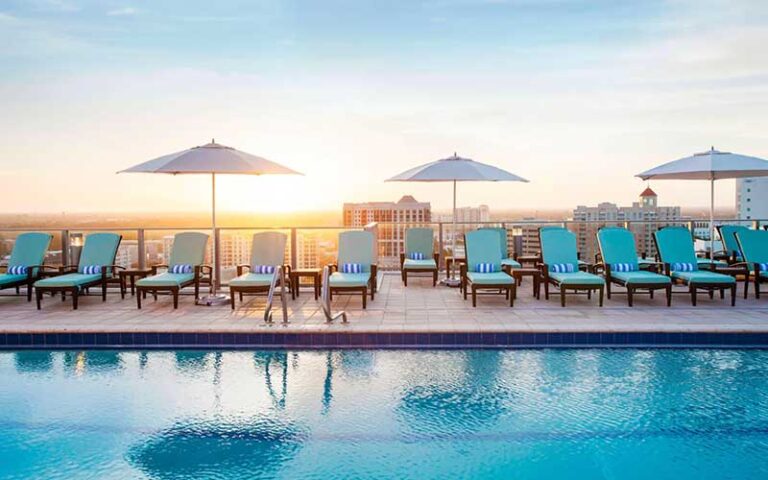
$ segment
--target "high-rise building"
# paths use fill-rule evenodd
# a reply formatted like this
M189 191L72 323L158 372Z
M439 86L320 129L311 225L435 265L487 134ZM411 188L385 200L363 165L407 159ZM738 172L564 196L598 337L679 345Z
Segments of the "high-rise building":
M297 258L296 265L298 269L309 268L316 268L320 265L319 260L319 254L320 236L317 232L305 231L297 235L296 240L296 248Z
M397 202L344 203L343 209L344 227L351 228L360 228L371 222L380 222L378 232L379 264L384 267L396 267L399 263L399 254L404 251L404 236L406 228L417 225L431 222L431 206L429 202L418 202L413 196L405 195Z
M750 220L768 219L768 177L760 177L758 178L745 178L736 180L736 204L737 216L739 219Z
M635 237L637 249L640 254L645 254L649 257L655 256L656 251L652 236L654 232L660 228L668 225L679 224L682 219L680 206L668 207L658 206L658 196L652 189L646 188L640 195L639 202L634 202L630 207L619 207L613 203L603 202L596 207L578 206L573 212L573 224L569 227L577 234L578 248L582 259L586 261L593 261L598 250L596 239L597 230L603 226L619 226L626 222L637 222L630 227Z

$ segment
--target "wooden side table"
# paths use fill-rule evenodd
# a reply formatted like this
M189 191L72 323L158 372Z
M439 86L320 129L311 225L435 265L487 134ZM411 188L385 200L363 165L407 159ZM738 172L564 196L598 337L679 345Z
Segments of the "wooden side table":
M537 268L521 268L511 269L507 268L505 271L513 276L518 286L522 284L523 277L528 276L532 277L533 289L533 296L538 300L540 297L541 271Z
M456 258L449 256L445 257L446 271L446 278L453 278L452 271L454 264L458 265L467 263L465 258Z
M539 263L541 263L541 255L519 255L516 259L520 264L524 266L530 264L533 268Z
M130 283L130 288L131 296L135 296L135 284L137 279L145 278L152 273L152 269L128 269L124 270L119 270L119 276L121 296L124 300L126 293L129 281Z
M300 280L302 277L307 278L311 278L313 282L314 297L316 301L320 296L321 270L318 268L308 268L306 269L292 269L290 272L290 284L296 297L300 296Z

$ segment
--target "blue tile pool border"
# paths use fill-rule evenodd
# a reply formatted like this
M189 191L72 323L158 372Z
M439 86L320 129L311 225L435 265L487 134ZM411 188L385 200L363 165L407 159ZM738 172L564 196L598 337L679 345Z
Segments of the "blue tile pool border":
M250 332L75 332L32 333L0 333L0 350L40 349L219 349L318 348L381 348L414 349L445 348L583 348L606 347L613 348L630 347L681 348L768 348L768 332L390 332L334 332L330 333Z

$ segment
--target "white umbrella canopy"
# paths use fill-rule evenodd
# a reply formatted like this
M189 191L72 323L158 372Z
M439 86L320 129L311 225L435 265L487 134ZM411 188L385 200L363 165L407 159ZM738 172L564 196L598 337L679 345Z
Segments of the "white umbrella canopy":
M303 175L298 172L272 161L219 144L213 139L210 143L159 157L118 172L116 173L158 173L175 175L188 174L210 174L212 181L212 218L213 264L216 265L216 174L256 175L271 175L278 174ZM219 298L215 295L217 286L214 279L213 284L213 295L202 303L209 305L226 302L226 297Z
M507 181L528 182L528 180L507 171L494 166L478 162L468 158L459 157L455 152L452 157L438 160L413 168L388 179L387 182L453 182L452 255L455 255L456 247L456 193L457 182L485 181L490 182Z
M643 180L660 179L703 180L710 180L710 258L713 254L714 230L714 180L768 176L768 161L755 157L719 151L712 147L709 151L695 154L691 156L669 162L636 175Z

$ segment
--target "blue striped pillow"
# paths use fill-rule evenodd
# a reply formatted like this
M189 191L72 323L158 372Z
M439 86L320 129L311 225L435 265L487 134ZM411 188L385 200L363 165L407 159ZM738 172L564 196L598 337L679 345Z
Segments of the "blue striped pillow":
M491 263L478 263L475 268L476 272L479 273L494 273L496 269L495 264Z
M169 270L169 273L176 274L188 274L192 273L193 269L192 265L186 264L178 264L171 266Z
M362 273L362 264L358 263L346 263L342 265L342 273L350 273L355 274Z
M768 271L768 263L762 263L760 264L759 265L759 269L761 272L765 272Z
M419 252L412 252L410 255L410 259L415 260L423 260L425 259L425 255L423 253Z
M557 273L571 273L575 272L575 268L574 264L566 263L559 263L550 265L550 271Z
M276 267L273 265L256 265L253 269L253 273L260 274L274 274Z
M671 264L671 270L674 272L689 272L696 271L698 266L694 263L686 262L679 262Z
M90 275L100 274L103 268L99 265L87 265L82 268L81 274Z
M615 263L611 265L611 271L618 272L633 272L639 270L639 265L636 263Z
M28 267L21 265L14 265L16 266L12 266L8 267L7 272L10 275L27 275L28 271Z

